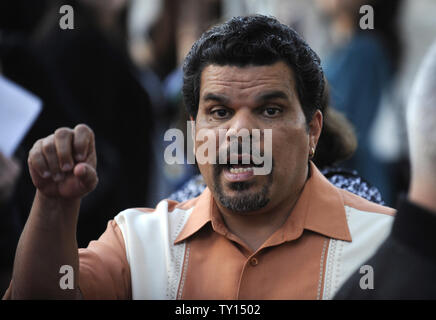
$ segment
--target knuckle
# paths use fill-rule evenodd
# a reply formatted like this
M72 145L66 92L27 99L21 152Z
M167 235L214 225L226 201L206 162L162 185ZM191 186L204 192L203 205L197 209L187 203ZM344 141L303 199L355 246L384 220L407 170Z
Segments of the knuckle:
M53 141L52 140L46 141L46 139L43 143L42 148L43 152L47 154L54 153L56 149Z
M37 149L38 149L42 142L42 139L38 139L33 145L29 152L29 156L32 152L33 154L36 150Z
M34 157L36 152L37 152L35 149L35 147L32 147L32 150L31 148L28 154L28 161L29 161Z
M84 124L80 124L76 126L77 133L78 132L87 136L93 137L94 136L94 132L93 131L88 125Z
M30 159L34 158L41 152L40 145L42 141L40 140L38 140L33 146L30 150L28 154L28 160L32 160Z
M36 151L32 149L33 150L30 150L27 160L28 162L29 163L35 160L38 156L38 151Z
M38 172L42 172L45 167L43 163L39 158L35 158L31 159L29 157L28 162L29 167L36 169Z
M54 134L56 138L57 138L61 139L66 138L70 135L71 135L71 129L66 127L61 127L56 130Z
M44 168L45 170L45 166L41 163L43 162L36 160L32 160L31 165L33 169L34 167L37 171L41 171L41 173Z
M83 124L78 124L75 128L76 130L81 131L89 131L91 130L89 126L85 124L81 123Z

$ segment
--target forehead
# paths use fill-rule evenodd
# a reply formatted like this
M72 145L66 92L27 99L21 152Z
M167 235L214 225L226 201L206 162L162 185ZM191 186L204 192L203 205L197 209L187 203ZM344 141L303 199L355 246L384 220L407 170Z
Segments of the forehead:
M221 93L236 98L238 97L243 98L263 91L272 90L279 90L288 94L290 99L295 93L295 82L292 70L286 63L280 61L271 65L259 66L252 66L252 65L241 67L225 65L227 66L211 65L204 68L201 75L200 98L209 93Z

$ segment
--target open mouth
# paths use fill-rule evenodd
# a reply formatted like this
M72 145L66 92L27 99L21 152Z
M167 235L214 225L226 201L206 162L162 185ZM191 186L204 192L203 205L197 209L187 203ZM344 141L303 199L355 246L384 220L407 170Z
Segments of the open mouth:
M262 167L263 165L263 159L256 157L252 155L244 154L240 154L236 155L234 154L232 155L227 157L226 165L231 168L236 168L241 167L239 168L254 167Z
M254 176L254 170L256 167L260 167L264 164L256 164L251 156L248 164L241 163L243 158L240 154L237 159L238 159L238 163L234 164L230 163L228 158L228 163L224 165L223 172L226 179L232 182L239 182L248 180Z
M249 172L253 172L255 167L260 167L263 165L259 165L252 163L248 164L228 164L226 167L226 168L230 173L234 173L234 174L238 173Z
M238 165L234 165L229 168L230 173L235 174L235 173L252 172L254 171L254 167L253 166L245 165L247 166Z
M230 182L240 182L248 180L254 177L254 171L252 167L232 167L230 168L226 168L223 170L223 174L226 180Z

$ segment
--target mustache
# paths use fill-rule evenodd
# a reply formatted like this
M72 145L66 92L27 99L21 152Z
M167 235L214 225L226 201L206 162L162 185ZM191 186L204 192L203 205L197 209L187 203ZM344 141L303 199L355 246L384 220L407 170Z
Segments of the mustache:
M212 164L215 177L218 178L218 177L224 169L229 169L233 165L250 165L254 167L260 168L265 165L264 159L257 155L253 155L252 152L248 153L242 153L240 149L238 149L239 153L230 153L230 150L227 150L227 158L225 163L220 163L218 154L216 160L215 164ZM274 160L271 156L270 162L271 168L270 174L272 174L274 167ZM246 161L247 157L250 162L244 161L244 156ZM232 158L233 155L233 160L237 160L231 162Z
M260 149L256 148L248 147L250 148L244 147L242 143L238 143L237 150L235 150L229 146L228 147L219 149L216 155L216 159L215 163L223 165L236 164L251 164L255 166L261 166L264 161L264 151Z

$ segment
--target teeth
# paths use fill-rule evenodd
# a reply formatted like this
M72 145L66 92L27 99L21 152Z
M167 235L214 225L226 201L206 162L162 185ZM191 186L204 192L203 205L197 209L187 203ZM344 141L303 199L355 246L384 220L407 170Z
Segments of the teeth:
M234 173L239 173L253 171L253 167L248 167L244 168L230 168L230 172L236 174Z

